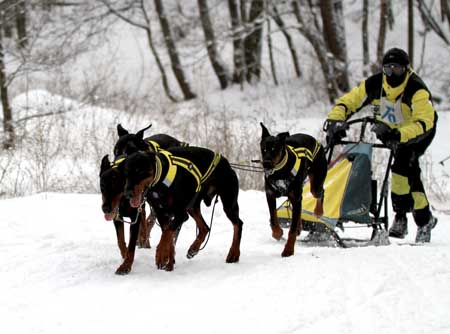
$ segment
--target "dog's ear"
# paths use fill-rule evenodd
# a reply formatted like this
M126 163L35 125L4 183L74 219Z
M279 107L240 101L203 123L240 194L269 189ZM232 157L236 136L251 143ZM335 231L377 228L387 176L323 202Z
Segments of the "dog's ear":
M286 138L290 136L289 132L283 132L278 134L277 133L277 138L279 138L280 142L282 142L284 145Z
M117 126L117 132L119 137L121 137L128 134L129 132L122 127L120 123Z
M262 138L264 138L270 136L270 134L268 130L261 121L260 123L262 130Z
M103 172L110 168L111 166L108 155L106 155L102 158L101 162L100 173L100 175L104 173Z
M145 128L140 130L136 133L136 137L140 138L138 139L143 139L144 135L144 132L153 126L152 125L151 123L149 126Z

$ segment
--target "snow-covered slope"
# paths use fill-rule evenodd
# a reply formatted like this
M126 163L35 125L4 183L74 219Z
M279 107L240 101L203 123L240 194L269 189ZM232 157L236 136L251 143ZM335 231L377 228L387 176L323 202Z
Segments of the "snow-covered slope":
M103 221L99 195L44 194L0 201L2 232L0 236L0 283L2 332L18 334L51 333L121 333L136 332L169 333L351 333L450 333L450 283L450 216L438 213L439 222L432 235L432 243L424 246L401 245L414 240L415 227L410 220L410 233L405 241L391 240L391 246L340 249L329 247L312 247L298 241L295 255L287 259L280 256L285 240L278 242L271 238L264 193L249 191L240 193L241 214L244 224L240 263L226 265L225 258L232 239L232 229L219 204L214 217L210 242L194 259L189 260L184 256L195 235L194 221L185 222L178 241L175 270L171 272L159 271L154 264L155 247L159 239L159 228L155 226L151 239L152 249L138 249L132 272L125 277L113 274L121 262L112 224ZM349 235L370 236L369 228L348 231ZM211 210L205 209L205 217L208 222Z

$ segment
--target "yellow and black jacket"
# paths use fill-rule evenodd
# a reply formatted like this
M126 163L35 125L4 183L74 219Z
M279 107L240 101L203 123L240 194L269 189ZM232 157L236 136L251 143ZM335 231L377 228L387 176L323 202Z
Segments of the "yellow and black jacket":
M437 115L431 101L431 94L427 87L415 72L409 69L403 83L396 87L392 87L387 83L386 78L381 72L368 78L359 85L337 100L335 106L328 115L328 120L346 120L352 115L368 105L380 106L380 119L388 124L390 127L399 129L400 135L400 142L405 143L420 138L435 128L437 120ZM394 110L396 107L400 116L395 119L394 114L389 114L389 110ZM393 107L382 109L387 105Z

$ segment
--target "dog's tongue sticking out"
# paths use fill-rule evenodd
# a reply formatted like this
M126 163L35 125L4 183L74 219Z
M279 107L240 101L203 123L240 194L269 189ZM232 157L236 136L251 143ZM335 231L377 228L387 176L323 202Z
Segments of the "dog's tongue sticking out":
M130 199L130 205L134 208L138 208L140 206L141 202L141 197L139 194L138 196L134 196L134 197Z
M106 221L110 221L114 219L114 213L106 213L105 212L104 217Z

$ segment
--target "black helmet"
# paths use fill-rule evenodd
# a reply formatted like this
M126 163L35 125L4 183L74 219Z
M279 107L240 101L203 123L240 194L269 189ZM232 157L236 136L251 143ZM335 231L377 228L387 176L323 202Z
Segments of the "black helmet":
M408 66L410 62L408 54L403 50L398 48L391 48L384 54L382 62L383 65L392 63L396 63L401 65Z

